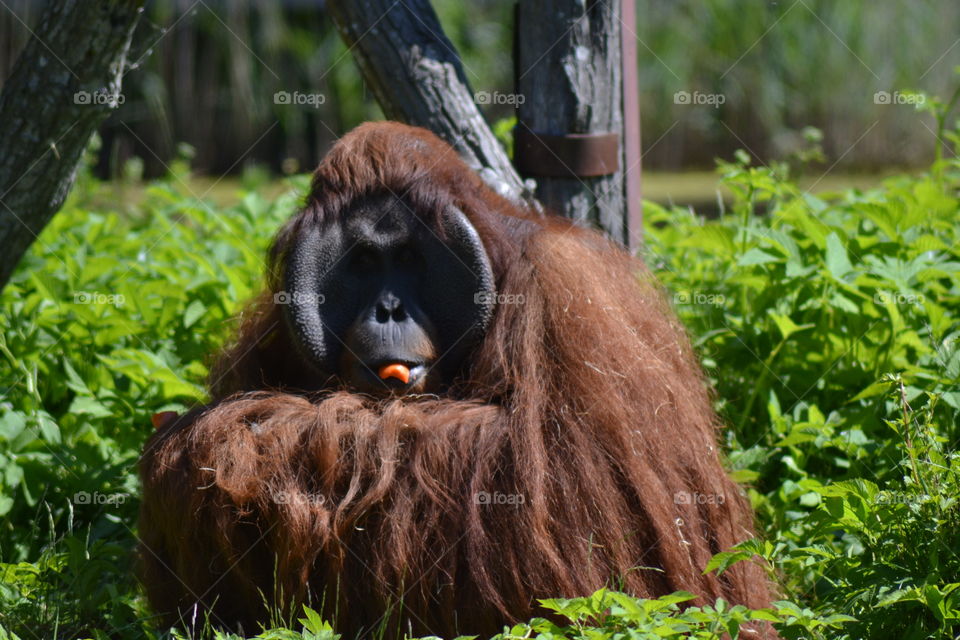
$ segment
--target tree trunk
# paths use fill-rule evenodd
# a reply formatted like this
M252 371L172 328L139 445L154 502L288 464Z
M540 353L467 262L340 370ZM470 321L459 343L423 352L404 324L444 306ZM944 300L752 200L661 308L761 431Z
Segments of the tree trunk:
M524 0L517 5L516 30L523 35L516 39L516 91L523 99L518 103L517 160L523 174L533 176L537 181L536 197L549 209L578 221L599 226L613 238L626 244L636 245L638 230L628 229L625 169L635 169L640 157L627 159L624 131L620 0L604 2L584 2L580 0ZM628 191L639 199L634 187Z
M387 117L430 129L451 144L471 167L496 191L518 202L527 202L530 194L513 167L508 156L487 125L475 102L458 56L452 44L444 35L436 15L428 0L328 0L327 6L338 28Z
M145 0L52 0L48 5L0 95L0 247L4 248L0 268L0 287L5 285L21 257L62 204L73 183L81 156L96 128L123 99L120 88L132 34Z

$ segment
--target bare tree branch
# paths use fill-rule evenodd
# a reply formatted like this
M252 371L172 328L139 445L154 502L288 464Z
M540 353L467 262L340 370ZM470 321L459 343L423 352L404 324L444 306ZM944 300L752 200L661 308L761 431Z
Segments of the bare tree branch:
M519 202L529 202L529 192L477 107L457 52L444 34L433 8L427 0L328 0L327 6L338 28L388 118L428 128L449 142L472 168L479 172L486 182L499 193Z

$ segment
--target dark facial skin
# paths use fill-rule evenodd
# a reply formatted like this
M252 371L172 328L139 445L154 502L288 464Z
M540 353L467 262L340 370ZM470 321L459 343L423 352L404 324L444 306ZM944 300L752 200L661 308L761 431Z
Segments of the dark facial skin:
M376 395L437 392L463 367L471 346L477 342L492 314L493 275L482 241L464 214L453 207L420 215L409 205L390 193L367 197L345 207L343 214L326 225L303 228L287 260L286 281L293 302L286 308L289 327L304 357L325 380L334 375L346 389Z
M418 286L427 275L425 263L410 244L391 243L383 247L359 246L352 251L350 268L358 277L362 291L375 292L371 300L347 331L339 372L341 379L354 390L370 393L413 393L429 391L438 381L430 369L437 359L436 349L437 339L435 329L418 302ZM406 383L395 377L380 377L381 368L392 364L401 364L409 368L409 379Z

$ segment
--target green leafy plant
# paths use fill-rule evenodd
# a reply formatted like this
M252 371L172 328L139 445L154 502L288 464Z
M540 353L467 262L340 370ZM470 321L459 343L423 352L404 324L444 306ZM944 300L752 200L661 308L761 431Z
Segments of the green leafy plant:
M953 638L960 630L960 524L958 520L960 407L960 163L945 156L930 173L890 178L876 189L813 195L792 183L787 166L754 166L745 153L718 167L735 200L717 220L646 203L646 259L664 284L698 348L716 393L729 464L736 477L747 484L764 536L717 555L706 570L724 571L731 563L760 555L779 582L781 599L759 612L721 602L690 607L691 593L644 600L605 590L576 599L543 601L552 615L506 629L498 638L740 637L750 625L773 624L784 638ZM0 296L0 609L0 637L234 638L202 624L197 632L154 630L132 574L138 487L136 465L154 411L179 411L203 401L207 359L235 326L234 315L261 284L265 248L278 226L297 205L307 177L271 184L249 171L237 205L221 208L196 193L184 161L167 179L147 185L131 208L117 194L131 184L103 184L85 175L67 205L43 233ZM302 620L262 632L259 638L336 638L335 629L307 609ZM797 161L816 160L815 148Z
M767 542L750 544L716 558L711 569L756 553L777 566L785 594L823 620L843 614L857 619L844 626L845 638L953 637L958 631L956 577L960 572L957 496L957 444L960 433L960 206L957 195L960 173L957 160L941 160L928 175L892 177L876 190L812 195L790 182L785 167L752 166L746 153L718 165L723 180L735 197L731 209L715 220L704 220L688 211L647 205L647 260L673 295L676 310L691 329L718 394L718 409L733 428L727 432L730 464L738 478L752 484L751 495L765 529Z
M144 613L137 600L132 557L138 493L136 462L155 411L181 411L204 399L205 360L227 333L242 302L252 295L262 278L265 247L278 225L296 207L301 177L273 202L249 192L238 205L222 211L193 193L183 174L149 186L137 211L116 210L110 203L113 186L86 180L39 239L0 298L5 323L0 334L0 524L0 623L21 635L74 636L105 630L128 629Z

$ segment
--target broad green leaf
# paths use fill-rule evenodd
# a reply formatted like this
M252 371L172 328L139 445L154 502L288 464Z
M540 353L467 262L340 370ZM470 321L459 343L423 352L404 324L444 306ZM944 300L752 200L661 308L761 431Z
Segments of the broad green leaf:
M183 318L184 327L189 329L204 315L207 309L205 305L199 300L193 300L187 307L184 313L184 320Z
M737 262L737 265L742 267L780 261L781 259L766 252L758 248L754 247L743 254Z
M848 257L846 248L843 243L835 232L831 232L826 238L825 261L827 269L833 278L839 281L844 281L844 277L848 275L853 269L852 265Z

